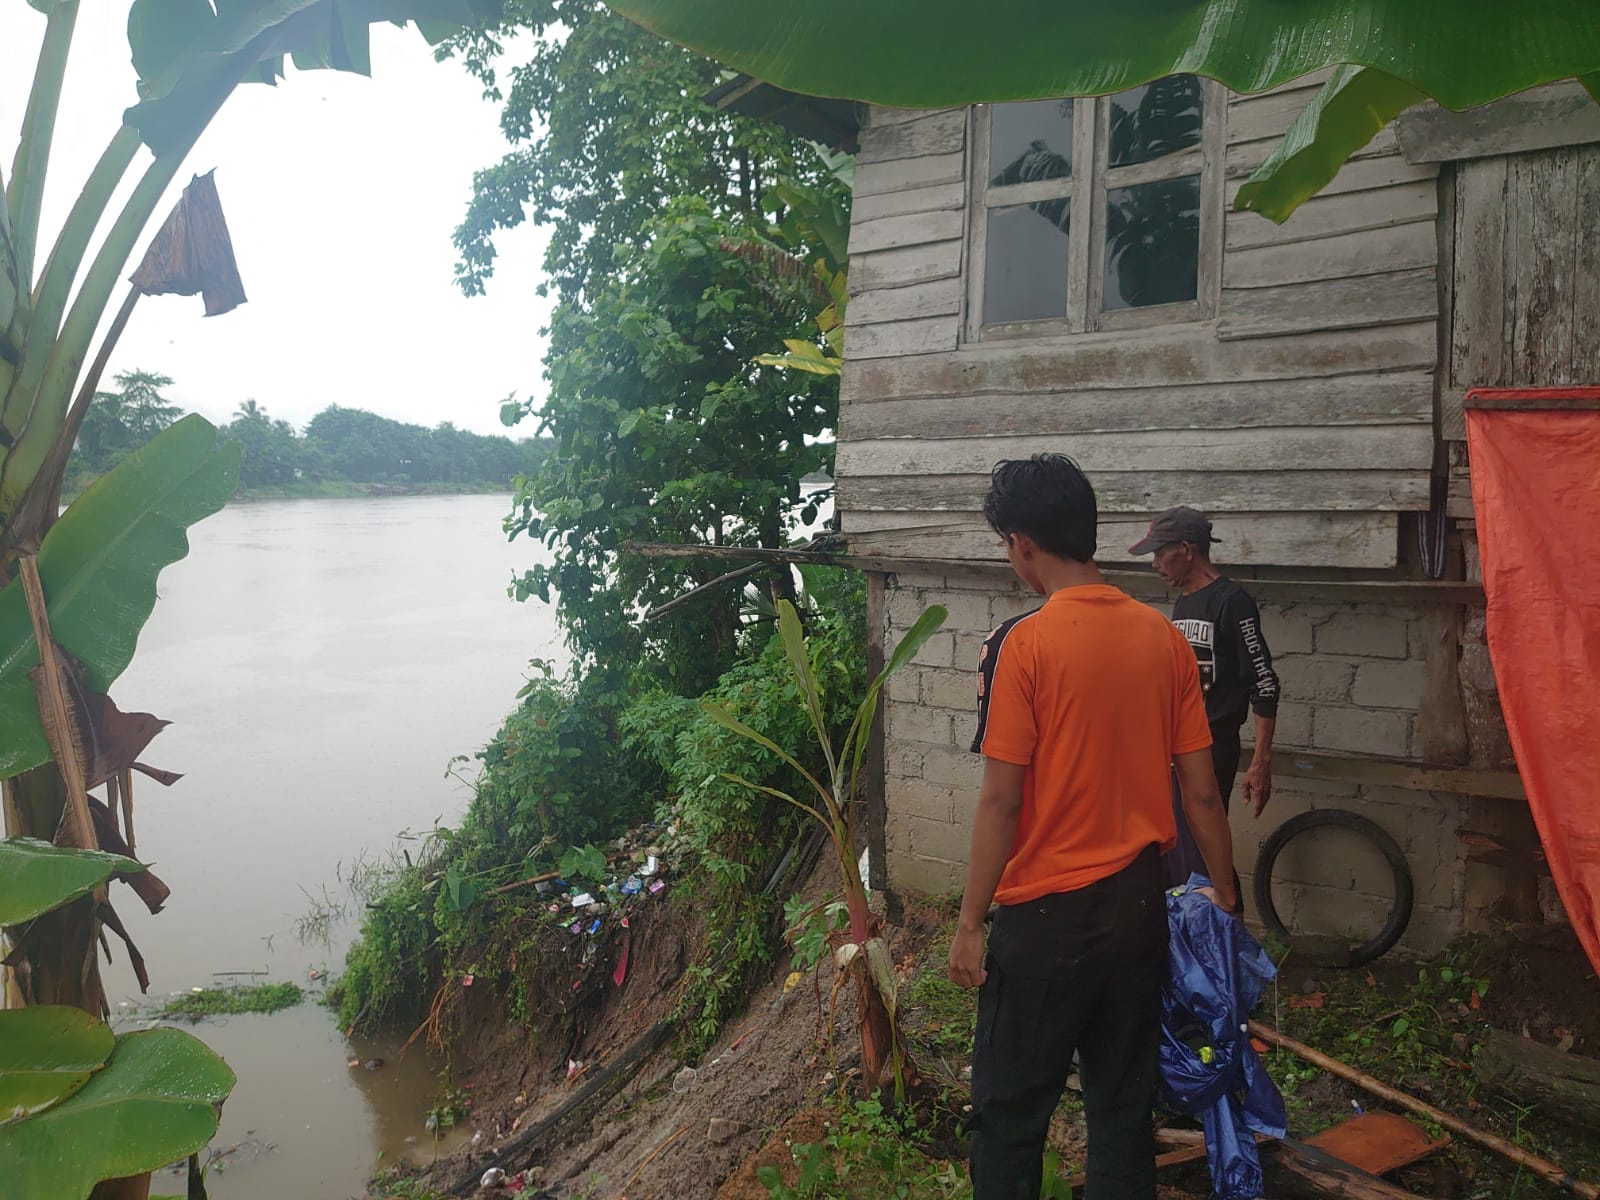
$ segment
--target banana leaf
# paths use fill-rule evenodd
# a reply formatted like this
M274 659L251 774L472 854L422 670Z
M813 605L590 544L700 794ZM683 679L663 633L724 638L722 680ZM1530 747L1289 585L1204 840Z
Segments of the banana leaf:
M106 1062L115 1046L115 1036L105 1023L80 1008L58 1005L39 1006L0 1011L0 1126L43 1112L78 1091Z
M236 487L242 450L238 443L217 444L216 428L196 414L180 420L106 474L65 511L46 537L37 559L55 641L79 662L86 687L105 693L131 660L139 633L153 608L159 571L188 553L186 528L220 509ZM0 590L0 779L49 761L50 754L28 673L40 660L19 580Z
M177 1029L159 1028L118 1037L109 1061L72 1095L44 1111L0 1127L0 1175L6 1200L53 1200L85 1198L98 1181L150 1172L197 1151L215 1134L217 1107L230 1093L236 1078L227 1064L199 1040Z
M462 26L489 24L498 18L501 0L234 0L212 7L208 0L135 0L129 15L129 41L139 79L139 102L126 111L125 119L157 154L185 142L197 113L210 113L236 83L253 80L271 83L282 76L282 60L289 55L299 69L328 68L370 74L370 26L375 22L417 23L426 38L436 42Z
M1211 77L1242 94L1256 93L1331 66L1367 67L1380 74L1351 91L1347 77L1338 104L1326 98L1299 145L1257 173L1256 208L1279 220L1330 178L1327 162L1366 143L1374 116L1392 117L1402 99L1430 97L1455 110L1475 107L1544 83L1578 76L1595 92L1600 64L1600 22L1594 0L1125 0L1114 4L1101 0L997 0L982 6L951 0L822 0L802 6L774 0L606 0L612 9L656 33L748 74L797 92L905 107L944 107L971 103L1109 94L1179 72ZM1362 89L1379 95L1371 106L1350 103Z
M56 847L42 840L27 838L12 838L0 841L0 927L19 925L87 894L115 874L145 871L144 866L130 858L95 850L81 850Z

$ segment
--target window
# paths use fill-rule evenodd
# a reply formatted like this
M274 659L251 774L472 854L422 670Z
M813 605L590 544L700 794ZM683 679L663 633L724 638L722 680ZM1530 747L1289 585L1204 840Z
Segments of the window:
M1171 76L1103 99L1029 101L980 106L975 111L972 247L968 302L970 338L1129 327L1201 319L1212 312L1221 250L1221 139L1225 92L1193 76Z

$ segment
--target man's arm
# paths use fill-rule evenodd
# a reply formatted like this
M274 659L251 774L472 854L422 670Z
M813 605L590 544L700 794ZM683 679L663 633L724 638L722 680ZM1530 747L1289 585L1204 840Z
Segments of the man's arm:
M1254 817L1259 817L1271 795L1272 787L1272 747L1276 721L1276 717L1265 717L1256 712L1254 720L1255 742L1252 760L1246 771L1243 784L1243 796Z
M1213 767L1210 748L1176 754L1174 761L1178 776L1184 814L1195 842L1205 863L1213 887L1205 890L1218 905L1230 912L1239 912L1240 903L1235 882L1232 838Z
M957 930L949 954L949 978L959 986L976 987L984 982L984 922L994 894L1014 845L1023 802L1023 783L1026 767L986 757L977 808L974 816L968 870Z
M1244 777L1243 796L1254 817L1259 817L1272 792L1272 747L1280 690L1279 680L1272 666L1271 654L1261 629L1259 610L1248 594L1240 592L1230 602L1229 619L1236 643L1237 663L1250 684L1250 703L1255 719L1255 745L1253 755Z

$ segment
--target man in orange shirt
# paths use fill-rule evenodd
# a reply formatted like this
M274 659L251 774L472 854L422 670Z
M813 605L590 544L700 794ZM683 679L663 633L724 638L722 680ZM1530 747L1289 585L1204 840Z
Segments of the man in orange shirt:
M1230 834L1210 758L1211 741L1194 654L1179 631L1159 613L1106 584L1093 561L1098 516L1092 487L1074 462L1059 454L998 464L983 509L1019 578L1048 602L994 630L979 657L979 726L973 748L985 758L961 914L949 958L950 978L962 986L981 986L973 1065L971 1157L974 1200L1037 1200L1046 1132L1077 1053L1089 1136L1085 1200L1154 1200L1156 1184L1150 1114L1157 1081L1161 983L1167 968L1167 920L1159 853L1176 843L1169 772L1176 765L1187 820L1216 887L1207 894L1229 912L1237 910ZM983 929L991 902L998 902L986 952Z

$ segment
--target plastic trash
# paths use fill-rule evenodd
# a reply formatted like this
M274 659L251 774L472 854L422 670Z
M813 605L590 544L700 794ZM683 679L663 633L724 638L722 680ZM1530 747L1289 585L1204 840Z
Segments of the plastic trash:
M643 884L638 876L630 876L621 886L620 890L623 896L631 896L636 894L641 891Z
M638 871L638 875L646 877L655 875L659 869L659 860L656 853L652 852L647 855L647 859L643 867Z
M656 879L649 886L648 890L653 895L658 894L664 889L665 885L664 880Z
M686 1094L698 1086L698 1071L690 1066L685 1066L673 1076L672 1089L676 1094Z
M587 932L592 936L600 931L602 923L599 918L595 918L587 928Z
M575 920L569 927L570 932L574 935L577 935L581 933L583 929L583 922L580 920Z
M480 1188L486 1190L506 1188L508 1177L504 1169L497 1167L486 1169L480 1179Z
M573 896L571 902L573 909L590 906L595 903L594 897L589 892L582 892Z

